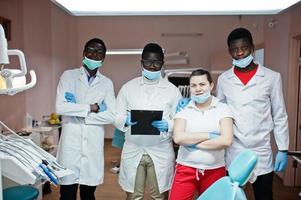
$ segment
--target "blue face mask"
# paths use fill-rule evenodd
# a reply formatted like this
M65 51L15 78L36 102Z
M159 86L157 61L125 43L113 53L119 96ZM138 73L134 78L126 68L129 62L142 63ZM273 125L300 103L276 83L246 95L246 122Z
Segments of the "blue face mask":
M200 95L192 95L191 93L191 100L195 101L197 103L201 104L206 102L211 96L211 95L210 91L208 91Z
M254 58L253 57L251 53L250 55L244 58L238 60L234 59L233 59L232 63L233 65L238 67L241 68L246 68L251 63Z
M92 70L96 70L94 69L101 67L103 63L102 60L97 61L97 60L90 59L86 57L85 57L82 62L86 65L88 69Z
M143 68L142 75L146 78L150 80L155 80L159 79L159 78L161 75L161 70L157 71L150 71Z

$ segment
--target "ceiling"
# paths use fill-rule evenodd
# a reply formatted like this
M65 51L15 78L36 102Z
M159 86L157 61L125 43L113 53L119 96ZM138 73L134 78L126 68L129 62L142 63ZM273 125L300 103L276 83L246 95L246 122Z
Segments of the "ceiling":
M184 0L151 0L147 1L143 0L107 0L105 1L99 0L50 0L70 14L76 16L143 16L166 15L240 15L269 15L276 14L301 1L301 0Z

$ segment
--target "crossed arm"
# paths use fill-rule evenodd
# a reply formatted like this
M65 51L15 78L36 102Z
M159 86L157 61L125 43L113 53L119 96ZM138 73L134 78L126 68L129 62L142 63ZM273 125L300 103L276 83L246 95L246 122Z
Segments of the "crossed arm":
M205 132L193 132L195 133L185 131L186 124L186 120L181 118L179 118L175 119L174 128L174 133L173 138L174 142L180 145L186 146L190 146L195 145L196 148L205 149L223 149L228 147L231 145L233 137L233 122L232 118L227 117L220 120L220 136L216 137L211 137L209 136L213 133Z

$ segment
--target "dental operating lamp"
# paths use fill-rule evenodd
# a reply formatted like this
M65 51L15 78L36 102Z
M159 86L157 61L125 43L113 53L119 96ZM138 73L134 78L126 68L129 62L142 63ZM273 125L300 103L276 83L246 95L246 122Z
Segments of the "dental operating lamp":
M27 68L25 58L23 52L17 49L8 49L7 40L6 41L4 30L1 24L0 25L0 79L0 94L15 95L15 94L31 88L36 84L36 75L34 71L30 70L31 79L30 83L26 84L26 79L25 75L27 74ZM9 64L9 56L17 56L19 60L20 65L20 69L16 69L4 68L6 67L4 66Z

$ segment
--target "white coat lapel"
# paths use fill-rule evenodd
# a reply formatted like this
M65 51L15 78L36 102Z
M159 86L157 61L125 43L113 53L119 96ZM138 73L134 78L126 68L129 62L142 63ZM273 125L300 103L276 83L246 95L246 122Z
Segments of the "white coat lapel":
M251 87L257 84L261 76L262 77L264 76L264 72L262 66L261 68L260 64L258 64L258 68L255 74L247 84L246 86L249 87Z
M257 82L256 73L249 81L246 86L247 87L251 87L255 85L256 85Z
M227 75L226 73L227 78L231 80L232 83L232 80L235 85L239 85L243 86L243 84L237 76L235 75L234 71L234 67L232 67L228 72L227 70Z
M100 83L102 78L102 76L98 70L95 77L95 79L93 81L90 86L91 86L91 87L96 85Z
M85 85L87 87L89 87L88 80L86 73L85 74L84 69L81 69L80 71L80 75L79 79L81 83Z

